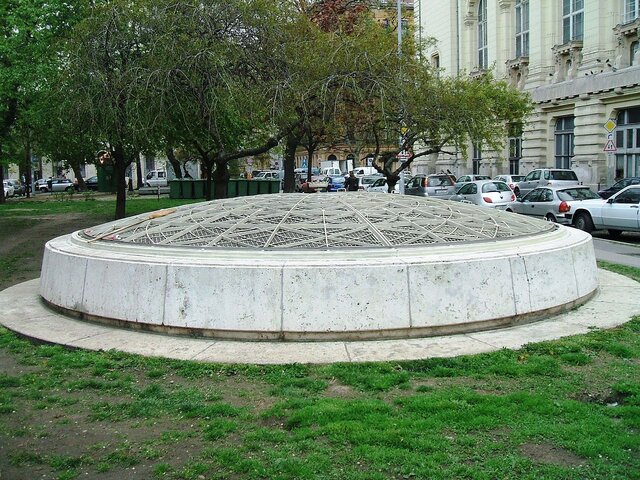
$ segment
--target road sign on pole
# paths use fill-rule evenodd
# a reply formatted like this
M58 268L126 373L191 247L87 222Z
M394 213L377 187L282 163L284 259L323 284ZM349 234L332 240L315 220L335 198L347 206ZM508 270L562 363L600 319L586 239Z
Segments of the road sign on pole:
M617 150L617 149L612 139L609 139L604 149L605 152L616 152Z

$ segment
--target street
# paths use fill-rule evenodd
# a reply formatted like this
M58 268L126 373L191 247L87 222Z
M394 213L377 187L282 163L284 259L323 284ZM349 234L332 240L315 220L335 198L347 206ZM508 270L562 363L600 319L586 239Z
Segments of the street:
M595 252L597 260L601 260L614 263L640 268L640 234L625 233L620 239L615 241L609 240L607 234L602 232L594 232L593 239Z

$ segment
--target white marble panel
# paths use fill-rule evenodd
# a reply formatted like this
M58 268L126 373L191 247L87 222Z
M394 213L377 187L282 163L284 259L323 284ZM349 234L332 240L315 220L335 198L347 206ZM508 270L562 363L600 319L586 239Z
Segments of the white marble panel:
M286 266L283 275L283 331L330 332L408 328L410 324L409 299L407 288L407 272L404 264L377 266L372 261L370 265L332 265L329 257L326 266L310 269L303 266Z
M47 244L44 253L40 286L40 292L43 298L55 305L73 310L80 310L81 308L86 267L87 263L87 258L51 249L51 245Z
M441 263L430 263L409 266L412 319L414 327L436 326L466 323L510 316L515 314L510 264L508 259L495 259L488 261Z
M281 268L272 266L268 268L252 267L229 267L209 265L202 266L170 265L168 269L165 306L165 325L196 328L242 331L271 332L279 331L281 323Z
M87 267L83 298L81 311L93 315L128 321L156 324L162 324L164 315L166 272L166 265L150 263L132 263L134 262L90 258L87 263Z
M524 257L529 287L531 302L531 311L537 311L568 303L578 298L577 285L573 263L571 248L555 248Z
M572 248L573 261L576 281L577 282L578 296L581 297L586 295L598 288L598 272L593 244L593 242L589 241L576 246Z
M515 303L515 313L520 314L532 312L530 291L525 262L524 257L519 255L509 258L512 280L514 301Z

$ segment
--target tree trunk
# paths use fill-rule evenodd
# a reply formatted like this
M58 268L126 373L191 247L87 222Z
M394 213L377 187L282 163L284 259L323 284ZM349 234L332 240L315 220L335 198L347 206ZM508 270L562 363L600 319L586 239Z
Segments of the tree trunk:
M2 161L3 157L2 150L2 146L0 143L0 183L3 183L4 177L4 167ZM4 193L4 187L0 196L0 204L4 204L6 203L6 199Z
M307 147L307 182L311 182L313 164L312 159L313 161L313 156L315 152L315 146L311 145Z
M283 191L286 193L291 193L295 191L295 178L294 174L295 164L295 154L299 141L299 140L293 133L286 136L286 140L283 164L284 162L284 182Z
M135 157L136 171L136 184L138 189L143 185L142 172L140 154L141 153L137 152Z
M226 161L217 161L215 164L215 169L213 173L213 179L215 187L214 198L218 199L227 198L227 186L230 175L228 170L228 166Z
M172 146L166 145L165 152L167 157L174 171L175 178L182 179L183 177L181 165L175 156L174 150Z
M388 189L388 193L393 193L395 186L398 182L400 178L398 175L392 174L387 174L386 178Z
M115 219L123 219L126 215L126 184L125 180L126 162L122 145L116 145L111 156L114 160L114 173L116 177L116 206Z
M86 185L80 169L80 163L74 162L70 165L76 179L77 179L78 184L78 188L81 192L86 190Z
M25 153L24 164L19 165L19 173L21 182L24 179L25 194L28 199L32 195L30 194L32 181L31 164L31 149L30 140L27 136L27 141L25 147Z

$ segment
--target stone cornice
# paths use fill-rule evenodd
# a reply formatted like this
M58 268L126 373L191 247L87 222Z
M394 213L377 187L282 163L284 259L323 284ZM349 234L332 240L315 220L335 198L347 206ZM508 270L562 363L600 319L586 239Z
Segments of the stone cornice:
M562 99L578 97L583 94L592 94L616 90L622 92L622 89L640 86L640 66L635 66L612 72L607 72L594 75L577 78L573 80L550 85L540 86L531 91L532 98L535 103L544 103Z

